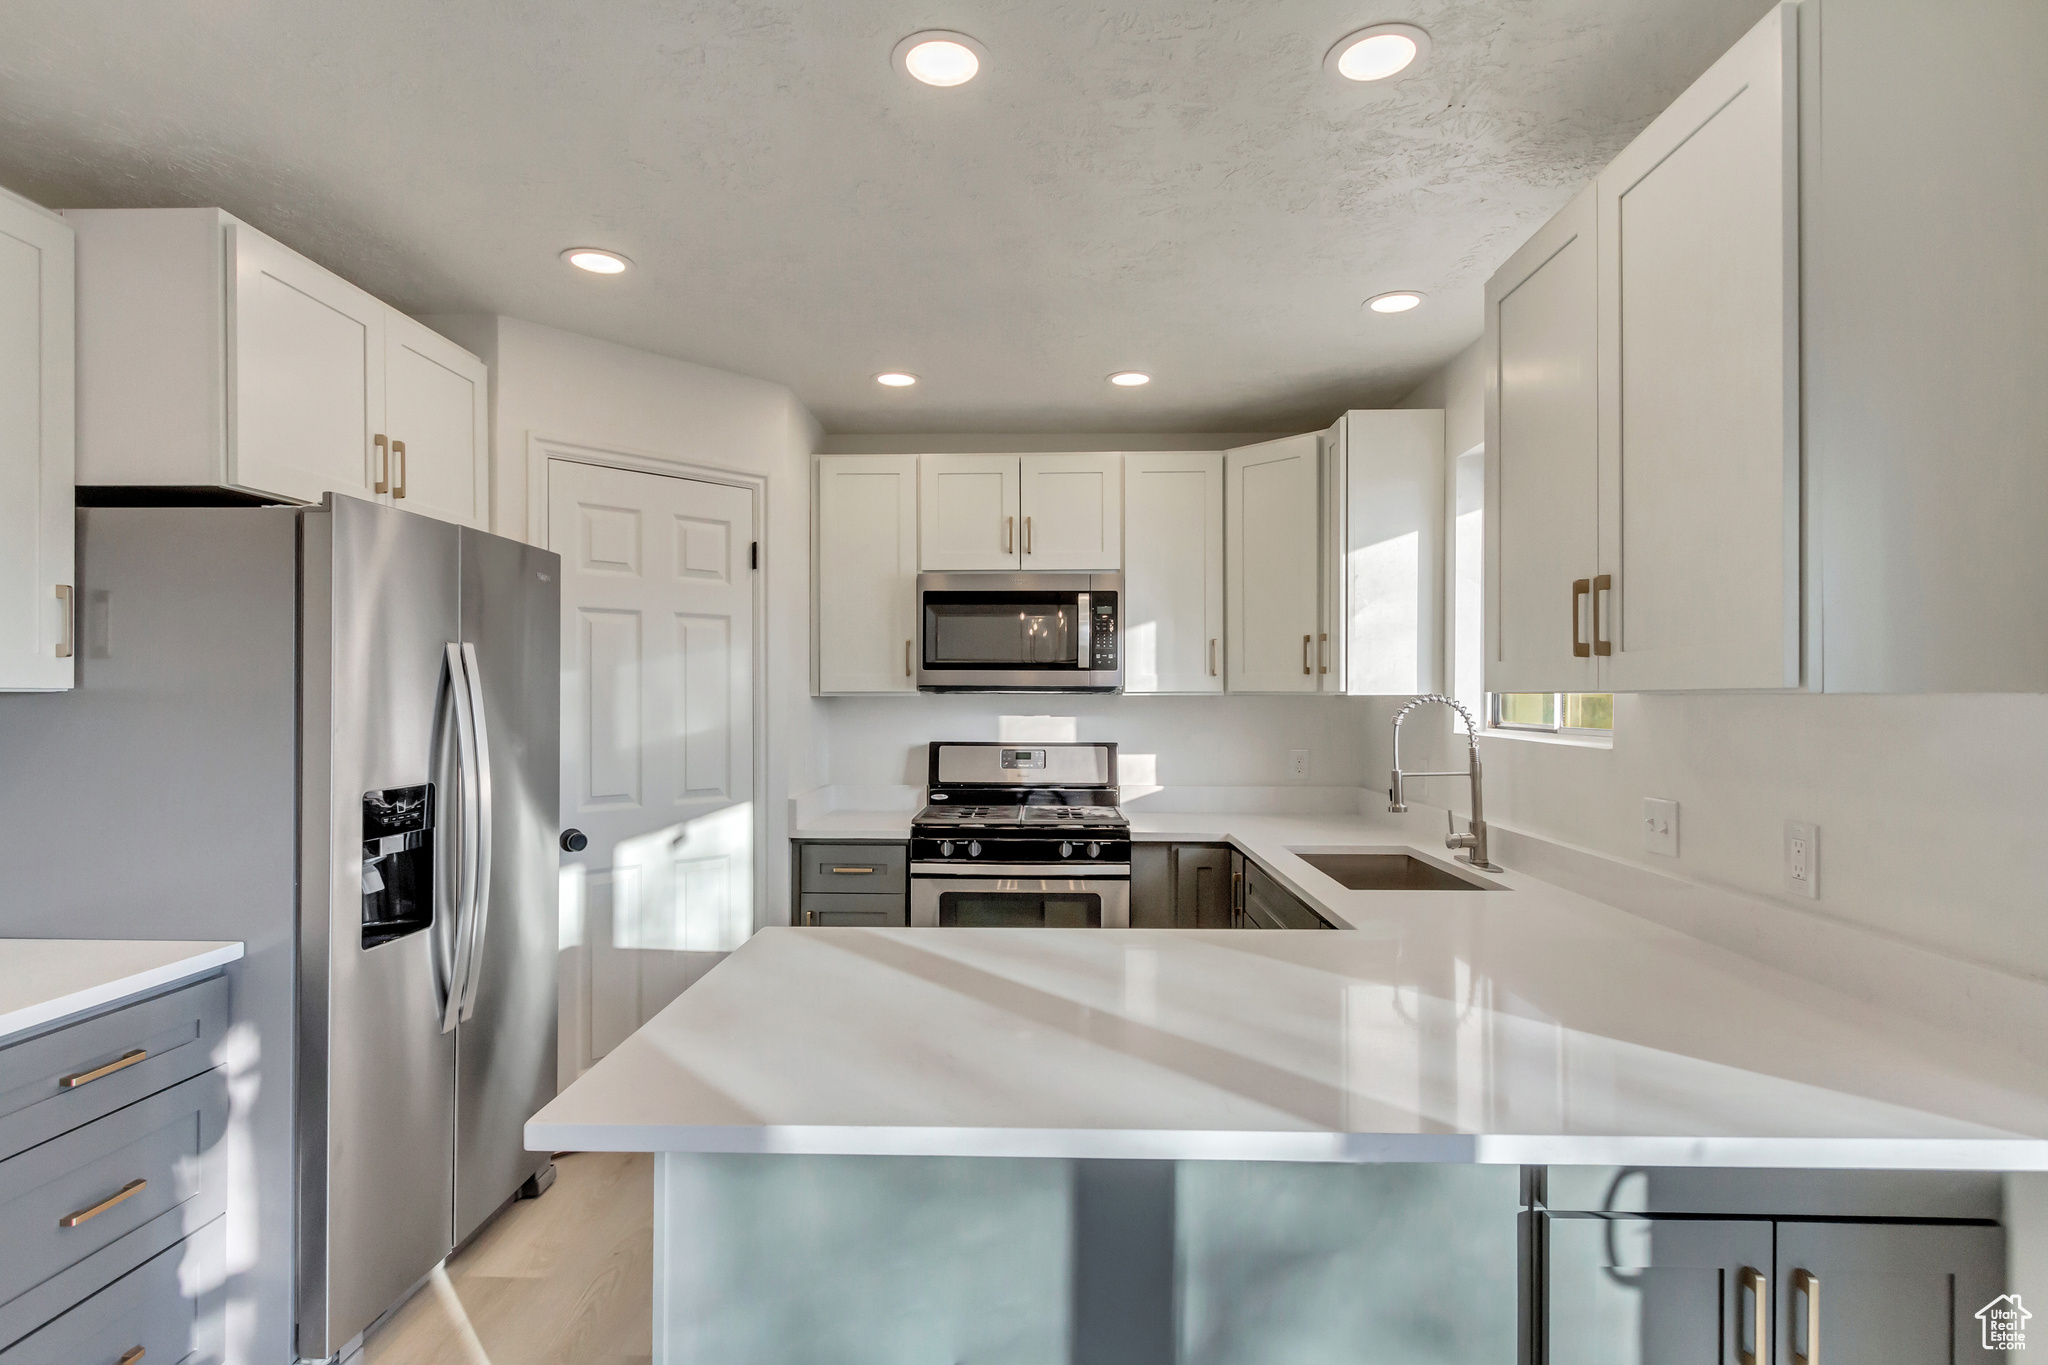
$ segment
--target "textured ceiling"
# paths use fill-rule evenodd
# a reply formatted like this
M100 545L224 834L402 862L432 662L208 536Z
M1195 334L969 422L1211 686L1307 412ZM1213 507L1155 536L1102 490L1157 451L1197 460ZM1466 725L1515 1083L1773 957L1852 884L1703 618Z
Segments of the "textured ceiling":
M1326 421L1344 406L1388 401L1479 333L1483 279L1523 238L1769 7L1770 0L1143 0L1120 4L985 0L582 0L150 0L9 0L0 7L0 182L50 206L220 205L411 312L498 311L789 384L830 431L1292 429ZM1395 87L1342 87L1320 69L1325 49L1350 29L1393 18L1422 24L1435 42L1425 70ZM888 65L894 42L926 26L970 32L991 54L982 76L953 91L912 85ZM582 243L623 251L637 268L610 280L569 270L556 253ZM1361 300L1394 287L1427 291L1423 309L1375 316ZM924 376L912 391L881 391L868 376L889 367ZM1153 372L1149 389L1113 390L1103 376L1122 367Z

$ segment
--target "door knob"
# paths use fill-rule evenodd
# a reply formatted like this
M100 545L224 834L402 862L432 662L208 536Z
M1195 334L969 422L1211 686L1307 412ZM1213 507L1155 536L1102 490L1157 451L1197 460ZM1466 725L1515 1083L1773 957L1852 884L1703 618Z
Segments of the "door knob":
M562 832L559 842L563 851L574 853L583 851L588 845L588 840L586 835L578 829L571 828Z

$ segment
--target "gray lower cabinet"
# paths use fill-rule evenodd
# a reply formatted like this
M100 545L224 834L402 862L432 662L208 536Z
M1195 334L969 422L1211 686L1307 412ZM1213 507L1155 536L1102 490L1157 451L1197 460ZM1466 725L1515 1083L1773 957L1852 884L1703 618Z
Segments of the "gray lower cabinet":
M1289 892L1254 862L1247 859L1244 863L1239 915L1240 927L1266 929L1328 929L1334 928L1303 901Z
M1856 1365L1940 1365L1989 1357L1980 1309L1996 1314L2003 1283L2004 1236L1996 1225L1540 1213L1541 1336L1550 1365L1761 1365L1768 1361L1852 1362Z
M215 978L48 1030L0 1049L0 1266L0 1365L64 1361L215 1360L219 1355L217 1290L222 1283L223 1141L229 1115L225 1081L210 1060L226 1015L226 981Z
M826 842L799 841L794 844L797 903L794 923L809 927L900 927L908 923L908 844L891 842Z
M1133 928L1221 929L1233 927L1234 912L1232 859L1238 856L1226 845L1142 842L1133 845L1131 923Z

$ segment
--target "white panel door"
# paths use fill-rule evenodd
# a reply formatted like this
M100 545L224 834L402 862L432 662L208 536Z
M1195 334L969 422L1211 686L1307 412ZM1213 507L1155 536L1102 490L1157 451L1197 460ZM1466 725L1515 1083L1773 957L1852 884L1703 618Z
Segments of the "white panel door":
M1596 689L1589 602L1599 551L1599 346L1595 187L1589 186L1505 263L1487 284L1486 545L1487 690L1499 692L1584 692Z
M1133 693L1214 693L1223 691L1224 561L1224 456L1222 452L1133 453L1124 457L1124 633L1125 691Z
M0 191L0 690L62 690L74 685L74 429L75 417L74 240L71 228L53 215Z
M1227 690L1235 692L1316 692L1314 645L1320 622L1320 433L1308 433L1226 452L1226 637L1225 660Z
M913 645L916 637L917 509L917 460L914 455L824 457L817 461L816 638L819 693L915 692Z
M1021 564L1019 458L1015 455L935 455L919 456L920 567L935 571L1015 569Z
M562 821L587 833L589 847L568 860L583 910L582 960L565 971L565 1033L585 1040L565 1081L616 1045L751 932L754 920L753 619L756 573L749 567L758 511L747 488L552 460L548 466L548 544L563 557Z
M1614 160L1598 179L1601 282L1601 564L1612 585L1597 609L1604 690L1796 687L1800 670L1796 28L1789 6L1772 11Z
M388 479L387 455L372 446L385 415L384 337L386 305L244 224L230 224L227 239L234 264L232 306L233 418L229 439L228 482L239 488L314 503L329 491L375 499Z
M482 361L448 339L394 309L386 312L384 431L391 442L389 496L397 507L488 531L488 372Z
M1057 453L1020 456L1020 501L1022 518L1021 564L1024 569L1051 572L1114 572L1123 566L1121 499L1123 495L1123 455L1113 453Z

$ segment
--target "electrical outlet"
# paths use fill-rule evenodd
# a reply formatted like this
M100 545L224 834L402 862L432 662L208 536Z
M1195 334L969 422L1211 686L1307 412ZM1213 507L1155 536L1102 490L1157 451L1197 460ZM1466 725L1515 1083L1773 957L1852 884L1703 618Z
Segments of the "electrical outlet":
M1642 803L1644 838L1644 845L1647 851L1676 858L1679 853L1679 802L1652 798L1645 798Z
M1818 845L1820 832L1818 826L1807 822L1787 821L1784 828L1784 868L1786 889L1793 894L1811 899L1818 899Z
M1294 779L1305 781L1309 775L1309 751L1305 749L1293 749L1291 753L1291 774Z

